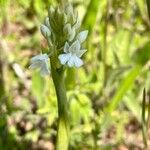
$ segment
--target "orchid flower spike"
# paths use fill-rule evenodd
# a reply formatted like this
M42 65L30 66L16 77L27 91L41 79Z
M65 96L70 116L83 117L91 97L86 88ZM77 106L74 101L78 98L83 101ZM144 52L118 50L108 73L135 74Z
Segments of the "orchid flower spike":
M48 64L49 57L53 57L56 62L52 64L55 65L54 68L59 68L63 65L66 65L70 67L77 67L77 68L83 65L83 62L81 58L82 56L87 50L82 48L82 45L85 41L87 37L88 33L88 31L86 30L79 32L79 30L81 23L78 14L73 8L71 4L65 6L63 11L58 7L56 8L50 7L48 15L45 19L43 24L41 24L40 29L42 34L47 41L49 46L49 49L47 50L47 54L41 54L36 56L31 59L31 64L29 68L34 69L39 69L42 76L50 74L49 63Z

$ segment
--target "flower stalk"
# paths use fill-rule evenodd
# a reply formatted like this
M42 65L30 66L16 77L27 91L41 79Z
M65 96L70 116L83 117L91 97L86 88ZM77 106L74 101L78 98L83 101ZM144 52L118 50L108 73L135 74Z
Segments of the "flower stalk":
M57 135L56 150L62 150L60 149L66 150L68 149L69 141L70 129L69 124L69 120L68 105L66 93L64 78L64 72L63 68L57 69L53 67L53 63L51 60L51 71L52 77L55 87L57 97L58 111L58 120Z

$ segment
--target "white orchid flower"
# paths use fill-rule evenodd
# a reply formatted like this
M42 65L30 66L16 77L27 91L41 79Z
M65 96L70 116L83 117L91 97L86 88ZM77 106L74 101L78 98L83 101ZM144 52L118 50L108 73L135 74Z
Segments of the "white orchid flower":
M43 76L51 74L50 73L49 67L47 66L49 66L48 63L49 58L47 54L41 54L36 56L35 56L31 58L31 65L28 67L31 69L40 69L40 74Z
M86 39L88 34L88 30L83 30L85 31L80 31L82 32L78 33L77 38L80 43L83 43Z
M78 68L79 67L83 65L83 61L79 58L88 50L84 49L81 49L80 51L81 46L79 41L77 39L70 47L69 45L66 41L64 48L64 50L65 54L58 55L60 56L58 57L62 65L63 63L63 65L66 64L70 67L73 67L74 66Z

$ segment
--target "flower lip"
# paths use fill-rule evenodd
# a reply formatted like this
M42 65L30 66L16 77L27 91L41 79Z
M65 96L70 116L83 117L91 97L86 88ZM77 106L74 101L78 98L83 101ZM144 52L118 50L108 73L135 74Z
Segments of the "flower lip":
M77 57L74 53L70 58L67 63L69 67L73 67L74 66L78 68L79 67L83 65L83 61L78 57Z

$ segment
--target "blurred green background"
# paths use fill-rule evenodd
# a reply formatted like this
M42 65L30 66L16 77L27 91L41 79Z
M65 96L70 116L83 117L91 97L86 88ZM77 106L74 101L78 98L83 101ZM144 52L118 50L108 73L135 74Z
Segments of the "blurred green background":
M66 82L67 94L70 106L71 118L71 133L70 150L138 150L143 149L144 145L142 133L142 119L141 117L142 95L144 87L146 88L146 101L148 99L148 95L150 88L150 26L146 2L147 1L141 0L71 0L72 4L79 13L82 23L82 28L89 30L88 40L85 45L88 50L84 58L85 65L79 69L68 69L66 72ZM37 71L32 71L28 69L31 57L40 53L41 49L46 48L47 44L39 30L39 26L43 21L50 5L57 6L58 4L57 0L0 0L0 150L53 150L55 145L57 122L57 104L54 86L50 77L41 77ZM150 143L147 137L147 146L150 150ZM146 115L148 105L147 101L145 102Z

